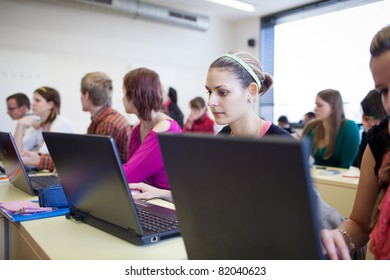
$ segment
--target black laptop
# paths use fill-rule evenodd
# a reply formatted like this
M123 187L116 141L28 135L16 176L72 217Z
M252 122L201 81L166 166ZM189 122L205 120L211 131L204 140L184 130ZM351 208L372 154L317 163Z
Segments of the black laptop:
M283 137L265 137L258 139L190 134L181 135L159 134L158 137L181 229L181 232L189 259L287 259L323 259L320 241L320 230L316 204L308 164L309 152L307 143Z
M57 175L49 174L28 174L25 166L24 165L12 135L10 132L0 132L0 157L4 168L10 182L16 187L32 195L38 195L38 189L47 187L60 185L61 183Z
M163 207L146 202L133 200L126 178L123 172L121 162L115 142L110 136L70 134L49 132L43 132L44 139L54 162L70 207L69 217L82 221L107 232L138 245L149 244L180 235L176 214L174 210Z

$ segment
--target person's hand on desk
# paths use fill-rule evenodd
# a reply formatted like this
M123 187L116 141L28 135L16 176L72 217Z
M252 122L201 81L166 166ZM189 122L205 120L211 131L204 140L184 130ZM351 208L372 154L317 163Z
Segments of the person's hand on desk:
M129 187L131 191L132 196L134 199L147 200L158 198L163 199L170 202L173 202L172 196L170 190L162 189L157 188L144 183L129 183Z
M322 242L325 252L329 259L333 260L337 260L341 259L345 260L349 260L351 259L349 250L344 238L343 234L338 230L334 230L322 229L321 232L321 236Z

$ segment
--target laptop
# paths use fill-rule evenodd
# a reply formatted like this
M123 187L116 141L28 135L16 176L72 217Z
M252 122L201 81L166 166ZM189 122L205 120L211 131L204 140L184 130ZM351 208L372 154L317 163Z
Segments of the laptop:
M149 244L180 235L176 214L174 210L163 207L143 201L133 200L122 166L115 142L111 136L70 134L49 132L43 132L44 139L54 162L70 207L70 212L67 216L86 223L137 245Z
M287 259L323 259L320 240L320 228L313 188L308 166L309 152L308 143L284 137L265 137L260 139L204 135L200 134L159 134L158 137L177 213L183 239L189 259Z
M38 195L38 189L57 185L62 185L57 175L49 174L29 174L25 166L24 165L12 135L10 132L0 132L0 156L5 172L8 177L9 181L16 187L29 194L34 195Z

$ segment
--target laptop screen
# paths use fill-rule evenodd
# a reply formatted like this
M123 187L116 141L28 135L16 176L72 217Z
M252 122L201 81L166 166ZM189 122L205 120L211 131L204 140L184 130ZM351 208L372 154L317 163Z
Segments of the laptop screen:
M32 195L35 194L28 180L28 176L21 159L15 143L11 133L4 132L0 132L0 157L5 170L9 180L14 186Z
M66 195L70 205L70 216L138 245L149 244L180 235L180 231L177 224L176 211L147 202L133 201L122 167L118 151L115 143L111 136L70 134L49 132L44 132L43 135L58 172Z
M56 133L45 133L44 131L43 135L55 165L65 193L71 207L90 216L106 221L125 229L135 230L137 234L142 234L139 224L134 212L135 207L132 200L130 199L131 195L122 171L117 149L114 140L108 136L96 135L87 135Z

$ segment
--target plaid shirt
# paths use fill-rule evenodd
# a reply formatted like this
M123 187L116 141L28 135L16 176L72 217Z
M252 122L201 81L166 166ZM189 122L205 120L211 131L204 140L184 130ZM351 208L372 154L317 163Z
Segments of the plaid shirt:
M127 162L129 153L129 146L131 134L132 130L130 125L124 116L110 106L106 105L100 110L99 110L95 116L91 118L92 121L87 131L88 134L109 135L115 140L121 160L123 163ZM40 161L38 167L39 170L46 169L53 171L55 167L51 158L48 154L40 155Z
M107 105L100 110L95 116L91 118L92 122L89 127L87 133L89 134L110 135L114 139L120 155L120 157L123 163L127 162L129 153L129 146L131 134L132 130L130 125L123 115L111 107Z

